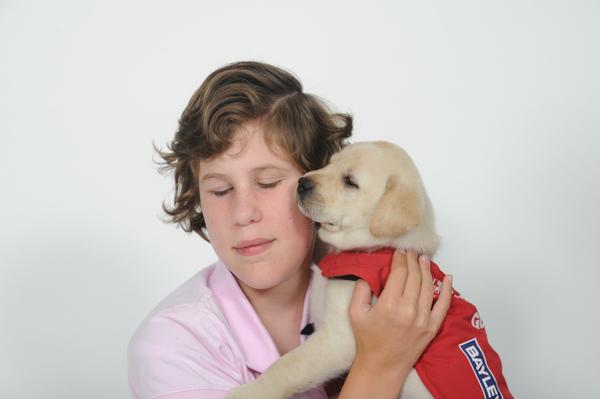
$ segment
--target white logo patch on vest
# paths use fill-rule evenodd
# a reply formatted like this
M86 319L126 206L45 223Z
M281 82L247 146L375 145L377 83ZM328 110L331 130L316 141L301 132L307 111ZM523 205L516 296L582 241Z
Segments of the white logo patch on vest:
M478 312L475 312L472 317L471 322L472 326L477 329L481 329L485 328L484 325L483 321L480 316Z
M486 361L485 357L475 337L463 343L459 344L459 347L467 358L482 389L485 399L504 399L501 393L496 380Z

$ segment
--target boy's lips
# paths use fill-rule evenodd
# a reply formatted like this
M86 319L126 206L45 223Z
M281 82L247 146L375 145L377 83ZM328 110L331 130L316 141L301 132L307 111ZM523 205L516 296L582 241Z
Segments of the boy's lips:
M272 246L275 239L271 239L257 238L259 239L247 240L238 242L234 247L234 249L239 255L246 256L251 256L256 255L265 251Z

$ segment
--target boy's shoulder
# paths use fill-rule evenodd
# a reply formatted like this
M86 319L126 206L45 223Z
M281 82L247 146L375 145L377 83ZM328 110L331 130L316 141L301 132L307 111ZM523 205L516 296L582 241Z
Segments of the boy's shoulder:
M179 330L183 331L208 333L209 327L217 328L226 323L224 315L215 300L214 295L209 287L209 282L216 269L220 266L219 262L215 262L199 271L173 291L156 306L141 323L132 337L130 344L136 341L150 341L156 344L160 344L155 340L174 339L178 336L173 333Z
M226 319L216 301L211 288L211 279L219 267L225 267L217 262L201 270L181 285L159 303L141 323L131 338L127 350L130 386L135 397L142 398L157 397L166 393L193 390L201 397L207 393L201 390L225 392L235 385L244 383L247 373L243 357L231 333Z

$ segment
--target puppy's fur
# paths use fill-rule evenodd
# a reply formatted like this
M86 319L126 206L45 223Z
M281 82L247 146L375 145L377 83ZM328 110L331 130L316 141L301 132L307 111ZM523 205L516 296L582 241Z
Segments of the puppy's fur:
M391 143L381 141L356 143L333 155L329 164L325 168L307 173L303 178L309 180L315 187L309 191L299 194L299 207L304 214L320 224L319 237L340 251L361 248L373 249L379 247L412 248L423 254L433 255L438 246L438 237L434 230L434 219L431 203L427 195L419 173L411 159L403 149Z
M432 256L438 247L438 237L435 232L432 208L418 171L407 153L396 145L386 142L364 142L350 145L334 155L325 168L308 173L298 182L298 205L304 214L320 224L319 237L337 250L371 250L381 247L391 247L416 250L420 253ZM264 399L287 398L312 386L320 384L347 371L350 367L355 356L355 343L347 311L355 282L345 280L326 280L316 268L311 286L311 314L317 331L302 345L282 357L256 380L231 391L228 398ZM400 398L430 398L431 396L413 369L406 381Z

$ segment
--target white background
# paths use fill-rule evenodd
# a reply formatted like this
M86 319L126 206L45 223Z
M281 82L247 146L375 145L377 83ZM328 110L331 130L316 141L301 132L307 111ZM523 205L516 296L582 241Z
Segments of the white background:
M0 245L0 398L128 398L125 349L131 333L156 303L195 272L215 259L209 244L161 221L160 201L172 199L171 180L156 173L151 142L163 147L171 139L188 98L211 71L231 61L253 59L280 65L298 74L307 91L327 99L337 110L355 115L355 140L388 139L406 148L419 166L433 202L443 246L436 259L445 271L454 274L456 288L479 307L492 344L501 355L510 389L519 398L573 398L594 396L597 391L599 347L597 343L600 216L600 78L600 4L596 1L492 1L339 2L231 1L222 2L178 1L167 2L1 1L0 6L0 175L2 179Z

